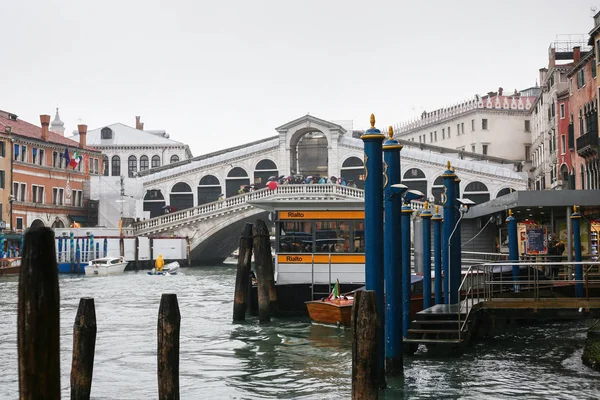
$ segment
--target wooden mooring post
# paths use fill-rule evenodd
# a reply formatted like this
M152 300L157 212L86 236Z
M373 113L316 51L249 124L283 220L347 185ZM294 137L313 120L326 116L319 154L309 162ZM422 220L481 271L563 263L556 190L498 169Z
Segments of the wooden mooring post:
M247 308L250 301L249 292L249 288L251 285L250 279L252 251L253 242L252 231L253 226L252 223L247 223L240 238L239 252L237 264L237 268L233 312L233 321L243 321L245 318Z
M70 381L71 387L71 400L86 400L90 398L92 382L93 368L97 330L94 299L92 298L81 298L78 309L73 328L73 346L72 365Z
M180 398L179 385L179 361L180 339L180 313L176 294L162 294L158 318L158 329L157 342L158 346L157 357L157 367L159 398L161 400L171 400Z
M274 271L270 245L269 232L265 222L259 219L255 223L253 227L253 243L255 263L257 274L257 284L259 317L259 322L269 322L271 315L276 315L278 311L277 302L277 296L274 281Z
M19 399L24 400L51 399L60 399L60 391L59 302L58 269L55 250L54 231L49 228L31 228L25 235L18 289L18 347L19 381Z
M370 290L366 291L357 291L355 294L351 320L353 336L352 345L352 400L367 400L378 399L378 389L380 385L379 360L379 331L381 328L379 322L375 291Z

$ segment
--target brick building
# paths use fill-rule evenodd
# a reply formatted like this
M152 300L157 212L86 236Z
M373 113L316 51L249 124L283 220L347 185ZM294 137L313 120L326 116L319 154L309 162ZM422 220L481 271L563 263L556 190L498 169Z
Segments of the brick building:
M10 190L11 186L10 177L11 164L10 149L10 135L3 128L0 131L0 227L4 230L9 220L9 214Z
M6 157L2 158L5 164L7 158L10 162L10 174L6 174L5 187L2 191L3 205L8 205L8 215L3 212L3 216L7 216L7 229L19 231L32 226L44 226L61 227L68 226L76 221L83 225L95 225L94 216L94 204L89 202L89 175L101 175L102 154L98 150L86 147L86 125L79 125L80 141L74 141L54 132L49 131L50 115L40 115L41 128L19 119L14 113L0 111L0 130L6 133L3 138ZM5 203L7 188L11 188L9 200ZM0 159L0 171L4 167Z
M596 62L595 51L590 51L577 62L567 74L569 81L569 104L571 128L574 133L575 147L571 153L574 170L576 189L599 189L598 164L598 118L597 105Z

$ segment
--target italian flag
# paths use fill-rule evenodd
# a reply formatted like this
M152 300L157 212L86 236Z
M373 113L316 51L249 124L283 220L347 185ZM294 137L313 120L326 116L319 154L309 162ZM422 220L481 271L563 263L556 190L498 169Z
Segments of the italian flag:
M340 297L339 280L336 280L336 282L331 293L328 298L329 300L336 299Z
M73 155L73 156L70 161L69 166L70 166L74 169L76 168L80 161L80 158L78 154L78 151L76 150Z

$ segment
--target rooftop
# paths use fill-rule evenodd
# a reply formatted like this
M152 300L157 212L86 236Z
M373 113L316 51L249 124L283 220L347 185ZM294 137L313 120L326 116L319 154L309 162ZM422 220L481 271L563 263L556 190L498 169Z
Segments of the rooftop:
M29 138L30 139L42 140L41 138L42 128L18 118L16 114L0 110L0 129L3 133L8 125L9 127L10 125L12 134ZM49 130L46 143L58 144L76 148L80 147L79 141L72 140Z
M159 130L148 131L137 129L121 123L116 123L105 126L87 132L87 144L100 147L111 146L136 146L145 145L150 146L155 145L183 147L187 145L169 138L165 131ZM111 139L101 139L101 131L105 128L110 128L113 134ZM78 138L78 135L74 135L73 138Z

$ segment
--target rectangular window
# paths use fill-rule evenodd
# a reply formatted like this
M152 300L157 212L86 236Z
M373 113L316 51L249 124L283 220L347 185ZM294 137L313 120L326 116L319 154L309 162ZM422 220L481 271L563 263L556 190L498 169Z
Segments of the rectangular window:
M430 132L430 142L433 143L434 133L432 132Z
M6 142L4 141L0 141L0 157L6 157Z
M37 164L38 156L38 149L34 147L33 149L32 147L32 162L33 164Z
M525 120L524 123L524 128L525 132L531 132L531 125L530 120Z
M40 149L38 150L39 154L38 153L39 160L38 164L42 166L46 165L45 164L45 151L44 149Z
M482 147L482 154L484 155L488 155L488 146L490 145L486 144L483 144Z
M563 103L561 103L559 107L560 111L560 119L564 119L565 117L565 104Z
M76 190L72 190L71 197L71 204L72 206L76 206L76 195L77 191Z
M26 200L26 184L24 183L20 183L19 194L19 200L23 202L27 201Z
M585 69L583 68L577 72L577 85L578 89L583 88L581 87L585 86Z
M475 153L476 149L475 145L471 145L471 152L474 153Z
M58 188L54 187L52 190L52 204L54 205L58 204Z
M573 92L572 88L573 80L571 77L569 80L569 92L571 96Z
M434 141L437 142L437 131L434 131Z
M445 128L442 128L442 140L446 139L445 138Z
M596 78L597 73L596 66L596 59L594 59L592 60L591 69L591 73L593 78Z
M60 166L61 158L58 152L57 151L53 151L52 160L52 166L55 168L59 168Z
M5 172L4 170L0 170L0 188L3 189L5 188Z
M471 131L475 131L475 121L473 118L471 121Z
M487 130L488 128L488 120L486 119L482 119L482 130Z
M27 162L27 146L21 146L20 159L20 161L25 162Z
M451 136L451 127L448 127L447 134L447 135L448 140Z
M566 153L566 135L561 135L561 153L564 154Z
M64 188L59 188L58 193L58 203L59 205L63 205L64 203Z
M44 187L42 186L36 185L32 185L32 196L31 201L34 203L39 203L43 204L44 202Z
M12 194L14 197L14 199L18 200L19 183L17 182L13 182L12 193Z
M419 143L422 143L422 137L423 136L419 135Z
M531 145L525 145L525 160L528 161L531 159Z
M17 217L16 220L16 229L18 230L22 230L23 228L23 218L21 217Z
M99 174L99 159L95 158L94 161L94 172L95 174Z

